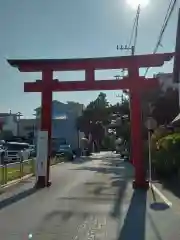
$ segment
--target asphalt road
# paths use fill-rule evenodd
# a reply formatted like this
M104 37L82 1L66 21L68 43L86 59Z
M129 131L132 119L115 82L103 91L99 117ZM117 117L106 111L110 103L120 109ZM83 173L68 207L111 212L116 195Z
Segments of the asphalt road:
M32 178L12 188L8 191L0 195L0 238L6 240L23 240L27 239L44 240L109 240L129 240L133 239L142 240L176 240L180 239L180 214L172 209L165 205L161 199L149 190L147 193L142 191L132 191L132 185L133 170L130 165L120 160L118 156L111 153L102 153L90 158L84 159L75 163L65 163L52 167L51 174L52 184L51 188L34 191L33 187L35 179Z

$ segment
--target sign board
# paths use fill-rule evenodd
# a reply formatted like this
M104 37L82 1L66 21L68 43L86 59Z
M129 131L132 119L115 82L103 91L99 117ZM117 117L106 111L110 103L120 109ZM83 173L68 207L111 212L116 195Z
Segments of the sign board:
M37 145L37 150L36 167L36 177L41 176L46 176L47 172L47 168L48 150L48 131L40 131L38 132Z
M151 117L150 117L146 120L145 125L148 130L153 130L157 127L157 123L155 119Z

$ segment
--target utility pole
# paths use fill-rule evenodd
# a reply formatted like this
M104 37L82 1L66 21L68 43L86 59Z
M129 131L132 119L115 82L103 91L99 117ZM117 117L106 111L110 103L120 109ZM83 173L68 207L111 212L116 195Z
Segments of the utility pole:
M121 45L120 48L118 44L117 46L117 50L122 50L120 51L126 50L131 51L131 55L134 56L135 52L135 46L132 46L130 47L126 45L125 46ZM122 70L123 76L124 78L124 73L126 69L124 69ZM117 77L116 75L115 77Z
M126 46L121 45L120 48L117 44L117 50L122 50L120 51L126 50L131 51L131 55L134 56L135 54L135 44L133 47L133 45L129 47L130 46L124 45ZM130 159L132 159L132 151L130 148ZM129 110L130 108L130 94L127 95L129 95ZM123 77L124 75L124 73L126 69L123 69L122 71L123 73ZM126 93L128 92L129 93L129 90L127 90ZM131 118L130 115L129 117ZM123 97L123 94L122 95ZM123 98L122 99L123 101Z
M16 114L17 118L17 135L19 138L20 130L20 117L23 116L21 112L19 112Z
M117 50L119 50L123 51L124 50L131 51L131 55L134 56L135 52L135 46L128 47L126 44L125 46L121 45L120 48L118 44L117 46ZM126 69L124 69L122 70L123 76L124 78L124 73Z
M135 53L135 47L134 46L128 47L126 44L125 46L121 45L120 48L118 44L117 46L117 50L122 50L120 51L126 50L130 51L129 50L131 51L131 55L134 55Z

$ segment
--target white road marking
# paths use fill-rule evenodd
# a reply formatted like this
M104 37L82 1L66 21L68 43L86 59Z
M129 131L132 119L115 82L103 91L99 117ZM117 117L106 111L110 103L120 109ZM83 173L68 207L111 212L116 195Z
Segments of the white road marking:
M157 195L158 194L161 199L170 207L172 207L172 202L170 202L164 194L160 192L160 191L154 184L150 183L150 186L154 191Z

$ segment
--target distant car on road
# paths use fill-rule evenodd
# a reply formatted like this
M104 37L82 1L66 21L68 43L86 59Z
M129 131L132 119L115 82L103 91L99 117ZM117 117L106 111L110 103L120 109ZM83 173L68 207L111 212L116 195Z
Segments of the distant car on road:
M64 145L60 145L59 148L56 153L56 156L63 156L68 157L66 158L70 161L73 161L74 157L73 151L70 145L68 144L62 144Z

